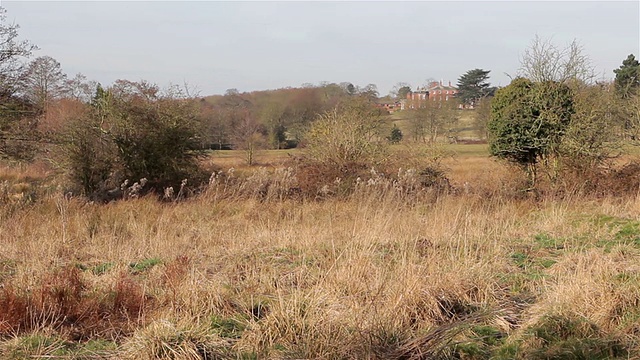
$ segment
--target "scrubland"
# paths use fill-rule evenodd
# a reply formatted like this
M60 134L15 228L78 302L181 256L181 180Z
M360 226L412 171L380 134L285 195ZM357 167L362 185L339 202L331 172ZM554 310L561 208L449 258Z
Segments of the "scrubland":
M622 196L601 196L566 193L562 196L533 196L516 190L524 175L483 155L480 146L458 147L460 155L443 163L451 188L445 192L432 189L417 191L408 169L393 184L379 173L354 185L355 191L339 196L339 178L313 198L292 193L297 174L277 161L262 166L232 170L233 158L224 157L207 190L180 201L162 201L151 195L103 204L65 195L55 175L46 166L2 167L0 174L0 357L6 359L40 358L79 359L345 359L631 359L640 357L640 197L633 193Z

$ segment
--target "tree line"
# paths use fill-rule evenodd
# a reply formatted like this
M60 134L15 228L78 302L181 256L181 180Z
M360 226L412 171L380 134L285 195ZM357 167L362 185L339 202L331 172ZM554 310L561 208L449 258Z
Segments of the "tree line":
M199 172L198 160L210 149L242 149L250 166L258 150L291 148L309 142L316 157L322 158L321 151L336 152L330 156L341 156L335 149L351 149L344 154L365 154L359 146L376 149L367 143L384 141L397 143L406 139L431 143L456 136L462 111L472 107L477 135L488 140L492 155L519 165L530 175L531 185L535 184L541 166L551 178L566 168L582 171L601 166L621 152L623 141L637 142L640 137L640 66L632 54L615 71L614 83L598 82L588 59L577 41L562 49L549 41L536 38L520 58L521 67L510 85L501 89L491 86L489 79L490 70L471 69L458 79L456 96L449 101L429 101L405 112L410 137L406 137L396 125L384 134L381 120L380 95L374 83L361 87L348 82L336 83L305 84L301 87L243 93L231 88L223 95L200 97L187 87L171 86L164 89L146 81L118 80L106 88L80 74L70 77L63 73L60 62L46 55L29 60L38 47L28 41L19 39L17 24L6 24L6 12L0 11L0 157L29 161L38 154L48 159L73 179L81 193L92 194L120 188L126 179L145 179L146 186L156 190L183 185L186 178L206 182L206 175ZM412 90L407 83L398 83L389 95L396 100L402 99ZM342 131L354 127L368 135L355 139Z

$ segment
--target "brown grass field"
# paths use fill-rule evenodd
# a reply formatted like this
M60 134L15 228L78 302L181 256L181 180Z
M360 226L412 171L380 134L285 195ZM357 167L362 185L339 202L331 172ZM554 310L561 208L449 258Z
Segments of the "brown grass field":
M640 195L612 197L574 196L539 198L516 194L522 174L488 157L486 145L457 145L448 148L455 155L442 161L455 192L425 196L398 195L389 187L363 186L348 196L312 199L278 196L278 189L256 195L257 176L234 184L239 190L213 186L202 194L179 202L162 202L151 196L102 204L62 195L63 183L46 165L0 166L0 359L583 359L640 359ZM258 156L259 167L243 168L239 152L215 152L208 161L224 169L234 167L247 174L255 171L288 181L288 173L275 171L296 151L270 151Z

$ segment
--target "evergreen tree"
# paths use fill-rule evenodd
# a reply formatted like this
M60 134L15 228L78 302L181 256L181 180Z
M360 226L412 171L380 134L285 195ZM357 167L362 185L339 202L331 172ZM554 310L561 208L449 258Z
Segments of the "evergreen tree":
M457 88L458 86L458 92L457 96L463 104L470 105L476 105L480 99L493 95L495 88L490 87L490 83L488 82L490 70L474 69L468 71L458 79Z
M395 144L399 143L402 139L403 135L402 131L398 128L396 124L394 124L390 134L387 138L390 143Z
M615 69L614 72L616 74L615 83L616 89L623 98L627 98L640 88L640 62L636 60L634 55L630 54L623 62L619 69Z

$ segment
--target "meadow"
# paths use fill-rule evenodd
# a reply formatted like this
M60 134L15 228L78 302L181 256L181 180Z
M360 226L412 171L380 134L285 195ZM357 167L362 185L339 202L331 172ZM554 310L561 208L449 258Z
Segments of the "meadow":
M214 152L206 162L217 165L217 175L203 192L180 201L164 202L151 195L103 204L65 195L63 183L46 164L0 167L0 357L4 359L349 359L640 359L640 197L571 194L533 197L517 190L524 176L505 164L489 158L485 145L450 145L441 163L452 191L414 193L373 178L345 196L298 197L280 189L297 180L287 163L298 150L260 153L257 167L243 167L241 151Z

